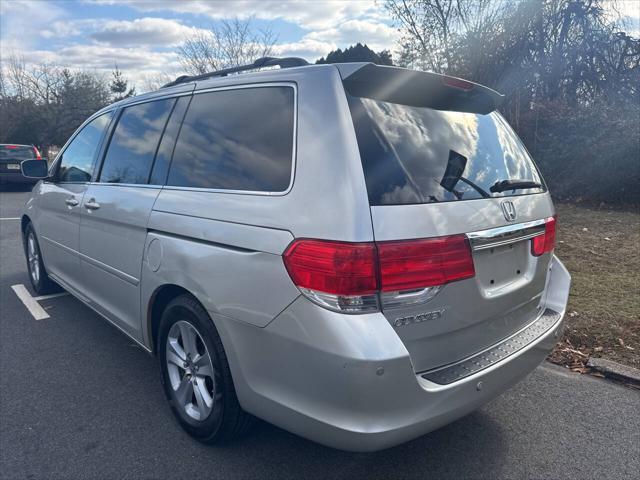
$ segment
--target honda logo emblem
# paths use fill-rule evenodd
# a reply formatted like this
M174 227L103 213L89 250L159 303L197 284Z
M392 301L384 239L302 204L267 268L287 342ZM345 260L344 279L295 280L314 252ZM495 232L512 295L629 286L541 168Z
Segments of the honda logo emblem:
M505 219L510 222L515 221L516 217L516 210L514 204L510 201L504 201L501 205L501 206Z

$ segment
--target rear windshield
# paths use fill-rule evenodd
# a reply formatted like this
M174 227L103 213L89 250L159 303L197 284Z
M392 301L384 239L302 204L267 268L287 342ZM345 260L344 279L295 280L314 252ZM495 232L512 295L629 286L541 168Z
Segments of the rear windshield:
M456 201L539 193L544 191L544 187L496 191L495 183L507 180L543 183L538 171L520 140L501 115L495 112L487 115L447 111L407 106L348 95L349 103L361 156L370 205L396 205Z
M1 145L0 146L0 160L27 160L35 158L33 147L29 146L2 145Z

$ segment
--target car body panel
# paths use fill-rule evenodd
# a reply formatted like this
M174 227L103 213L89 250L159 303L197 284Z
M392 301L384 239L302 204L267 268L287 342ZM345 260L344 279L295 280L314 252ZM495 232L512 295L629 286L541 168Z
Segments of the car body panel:
M85 297L89 299L100 312L140 341L142 337L140 315L140 281L142 260L147 234L147 224L153 205L160 189L144 185L115 185L96 183L90 183L86 192L80 210L80 263L82 279L80 290ZM99 208L94 210L87 207L91 202L99 204Z
M395 325L396 332L404 342L411 354L414 370L418 372L453 362L483 349L510 335L533 320L540 312L550 254L537 257L531 255L531 240L527 240L473 252L475 277L444 285L434 298L423 304L384 309L384 313L391 324ZM386 241L436 237L469 233L514 224L506 220L501 207L504 198L434 203L419 205L371 206L374 233L377 241ZM548 193L509 197L517 213L517 224L553 217L555 212ZM433 320L404 324L401 319L424 318L436 311Z
M0 184L28 184L32 185L37 183L37 179L26 177L18 170L17 172L13 172L9 171L5 172L0 172Z
M446 386L436 385L414 374L409 353L382 314L342 315L322 309L303 297L298 298L267 327L262 329L210 312L225 345L239 400L244 409L292 432L328 446L353 451L374 451L389 447L427 433L468 413L490 400L521 379L543 361L561 333L571 277L559 260L554 257L550 270L548 294L543 304L558 313L558 321L541 336L515 353L490 367L462 380Z
M32 192L35 202L32 208L38 213L33 219L47 270L63 280L69 285L77 289L82 285L82 276L80 272L79 247L80 223L80 207L87 185L80 183L63 183L39 182ZM67 204L72 200L78 204L74 205Z
M514 223L506 221L500 206L505 198L496 198L453 202L433 203L429 204L376 206L370 208L376 241L396 240L400 231L404 239L434 237L466 233L498 227ZM517 213L516 223L523 223L528 221L542 219L553 215L555 211L549 193L516 196L505 199L513 203Z
M208 311L260 327L266 326L283 310L301 294L291 282L280 255L258 250L251 250L217 242L168 233L159 219L155 218L151 221L156 228L147 235L142 271L141 284L142 307L146 310L157 289L167 285L177 285L192 293ZM282 235L281 231L234 224L223 225L228 232L247 233L250 229L253 236L272 239L262 240L266 245L278 242ZM221 223L207 221L198 223L205 238L214 237ZM153 340L147 324L145 323L145 343L151 346ZM165 221L170 222L172 217L162 216Z

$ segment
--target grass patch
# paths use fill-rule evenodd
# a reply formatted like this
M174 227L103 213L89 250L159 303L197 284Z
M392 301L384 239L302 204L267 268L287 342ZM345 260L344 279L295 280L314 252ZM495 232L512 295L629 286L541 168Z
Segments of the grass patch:
M636 211L621 211L589 208L566 204L557 204L558 232L556 252L572 275L572 282L566 319L567 325L564 337L550 356L550 360L578 370L584 369L584 365L589 356L602 357L640 369L640 214Z

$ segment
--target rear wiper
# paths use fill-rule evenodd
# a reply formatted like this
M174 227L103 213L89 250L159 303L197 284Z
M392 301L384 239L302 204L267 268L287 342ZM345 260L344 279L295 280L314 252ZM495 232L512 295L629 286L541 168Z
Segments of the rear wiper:
M522 189L539 188L543 188L543 184L530 180L511 179L509 180L504 180L496 182L493 186L490 187L490 191L493 193L503 192L505 191Z

